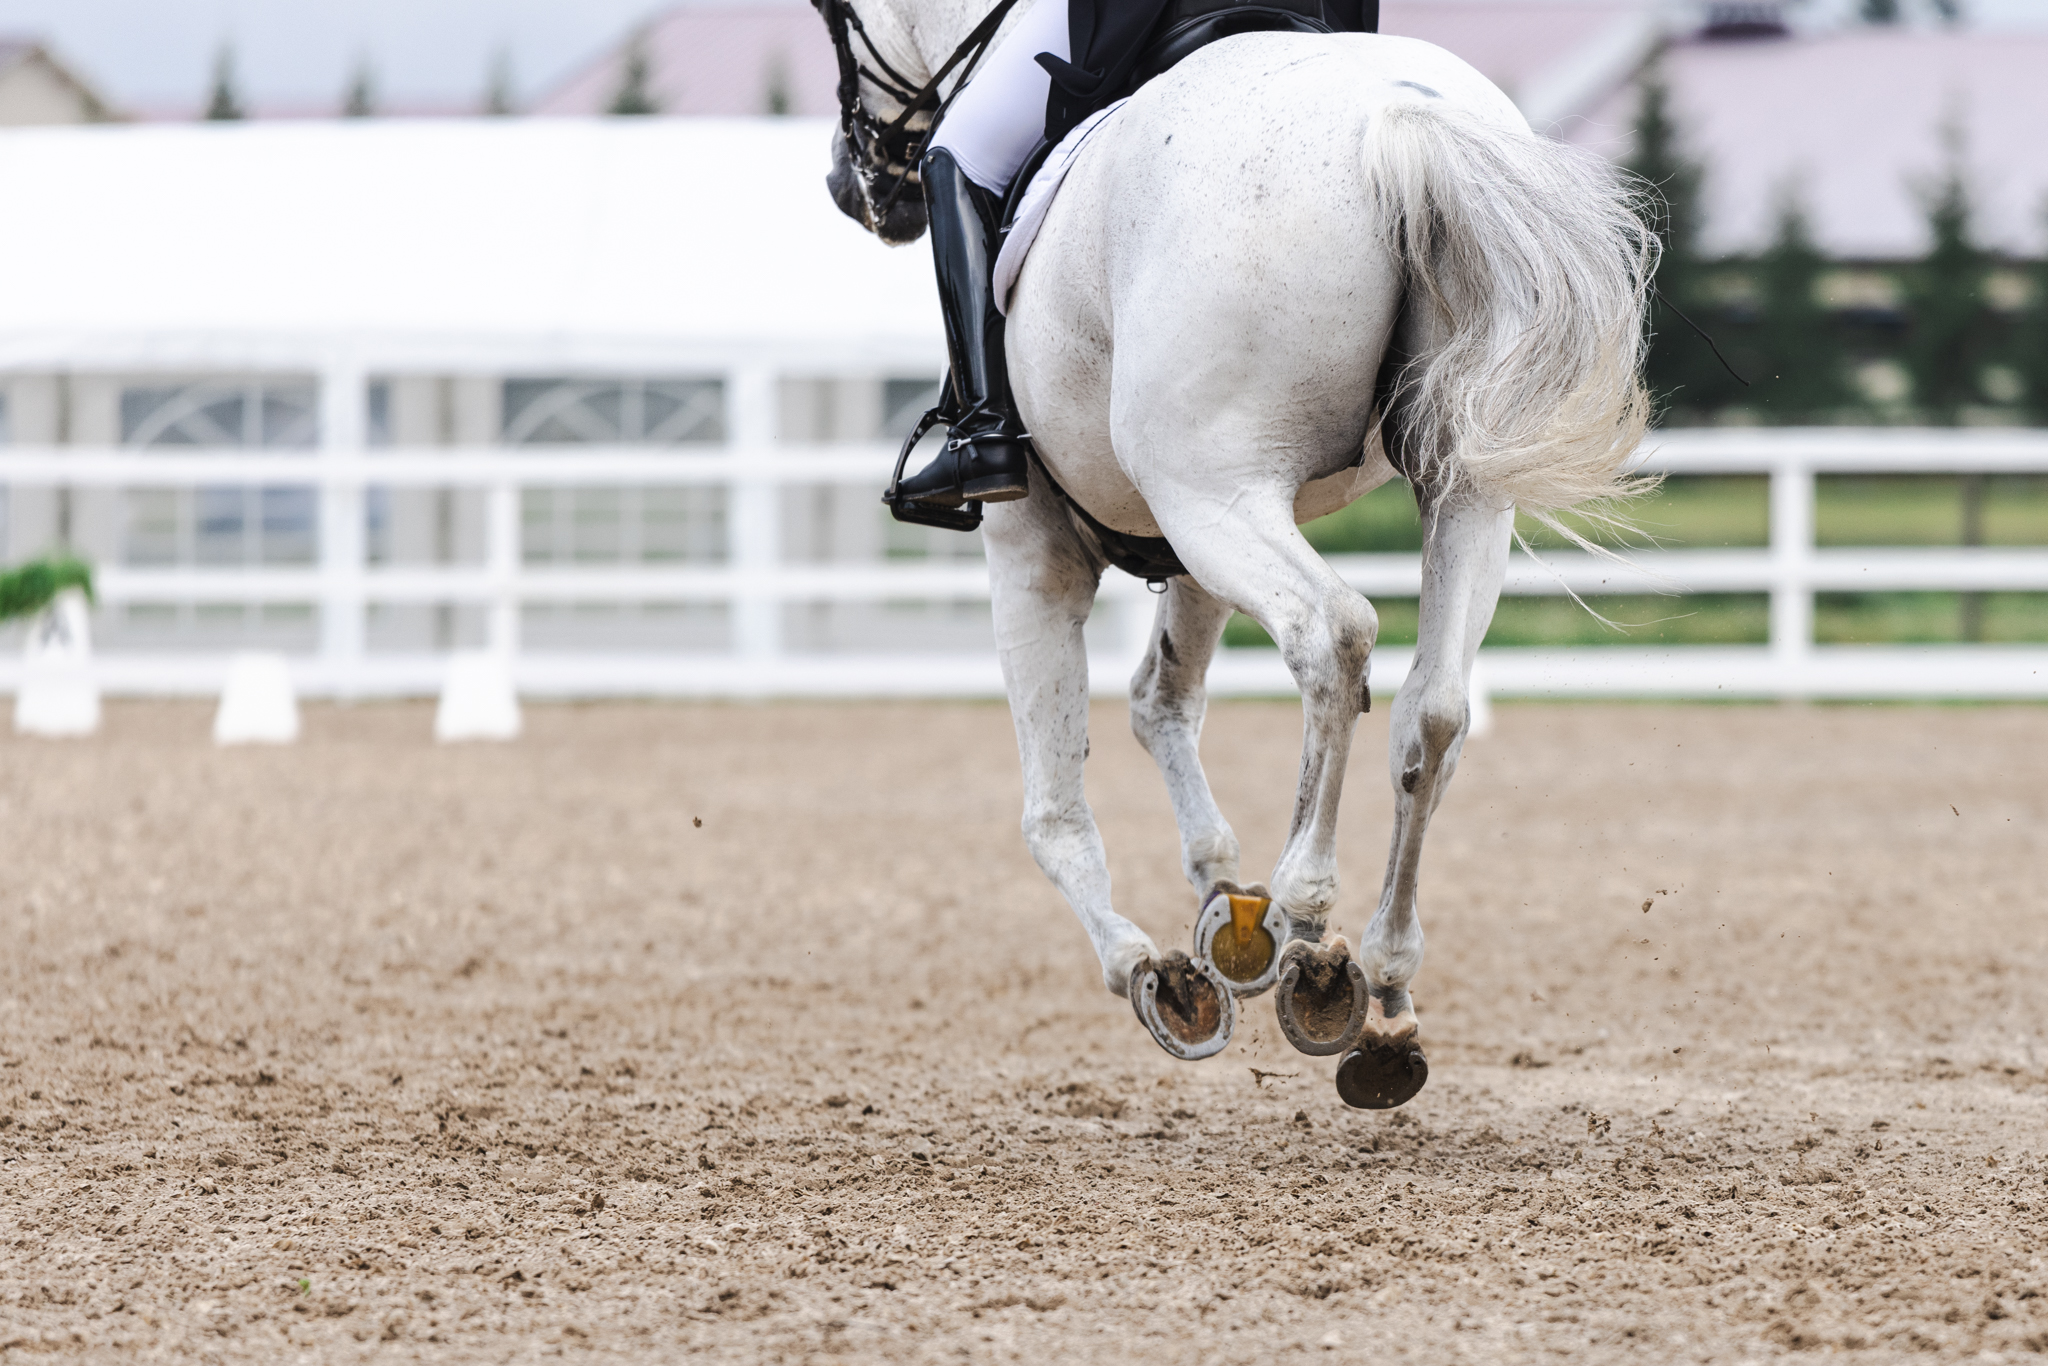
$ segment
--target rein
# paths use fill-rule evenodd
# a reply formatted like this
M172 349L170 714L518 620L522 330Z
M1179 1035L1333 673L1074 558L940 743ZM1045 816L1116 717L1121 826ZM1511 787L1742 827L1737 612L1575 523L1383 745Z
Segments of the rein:
M933 131L987 49L1017 0L1001 0L954 50L937 72L920 88L895 69L881 53L848 0L812 0L826 24L839 65L840 126L852 154L870 230L878 229L910 183L918 183L917 165ZM865 109L860 93L863 79L903 106L900 113L886 123ZM958 67L960 75L951 92L941 98L940 85ZM878 71L868 67L853 48L856 34Z

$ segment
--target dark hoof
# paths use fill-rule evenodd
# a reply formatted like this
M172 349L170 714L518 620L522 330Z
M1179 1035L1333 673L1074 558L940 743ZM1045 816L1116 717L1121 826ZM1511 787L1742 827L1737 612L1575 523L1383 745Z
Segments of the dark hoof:
M1130 998L1138 1018L1165 1051L1181 1060L1198 1060L1218 1053L1227 1045L1234 1029L1235 1011L1233 995L1220 975L1208 964L1176 951L1166 954L1162 960L1142 962L1132 973L1129 986Z
M1338 1065L1336 1085L1340 1097L1347 1106L1363 1109L1390 1109L1402 1105L1419 1093L1428 1078L1428 1064L1420 1046L1412 1040L1393 1045L1372 1045L1350 1052Z
M1284 1037L1297 1051L1314 1056L1334 1055L1352 1046L1366 1023L1370 999L1362 968L1351 958L1347 942L1340 938L1325 946L1298 941L1288 946L1282 960L1275 1002L1277 1020Z
M1242 889L1227 881L1216 886L1199 915L1195 929L1195 958L1211 963L1236 996L1247 997L1262 993L1275 983L1288 931L1286 918L1261 886Z

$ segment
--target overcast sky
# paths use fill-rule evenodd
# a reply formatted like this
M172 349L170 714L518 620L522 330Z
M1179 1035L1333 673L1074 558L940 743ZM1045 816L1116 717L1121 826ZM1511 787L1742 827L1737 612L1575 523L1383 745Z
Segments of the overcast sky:
M650 16L693 0L0 0L0 35L42 38L120 109L159 113L189 111L203 103L215 55L224 42L233 44L244 98L276 110L338 107L356 63L368 60L386 106L447 109L480 103L496 53L509 55L517 94L524 100L546 90ZM1961 0L1982 27L2048 25L2048 0ZM1793 0L1807 14L1853 11L1859 0ZM1904 0L1902 9L1926 23L1932 0Z
M244 98L266 106L338 105L358 60L371 63L383 100L393 105L460 106L480 101L495 53L509 53L518 94L527 98L551 86L649 16L674 7L678 0L0 0L0 35L40 38L118 107L166 112L203 103L216 53L224 42L233 43Z

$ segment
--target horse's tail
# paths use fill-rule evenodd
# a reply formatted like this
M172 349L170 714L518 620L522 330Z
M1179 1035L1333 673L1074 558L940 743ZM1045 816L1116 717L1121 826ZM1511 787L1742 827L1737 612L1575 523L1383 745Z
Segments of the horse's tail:
M1426 345L1405 365L1389 403L1389 442L1406 473L1439 495L1466 480L1487 497L1515 503L1549 523L1555 511L1636 490L1624 467L1642 439L1652 408L1641 378L1647 293L1660 247L1624 177L1596 156L1429 103L1404 100L1372 118L1363 154L1383 226L1407 272L1409 313Z

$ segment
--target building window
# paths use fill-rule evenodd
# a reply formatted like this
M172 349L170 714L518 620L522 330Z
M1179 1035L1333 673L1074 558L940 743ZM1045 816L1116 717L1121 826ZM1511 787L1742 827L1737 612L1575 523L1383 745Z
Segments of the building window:
M0 564L12 558L12 549L9 540L11 525L9 499L11 490L8 485L0 484ZM0 446L11 444L11 436L6 393L0 389Z
M527 488L522 497L522 556L527 564L715 561L727 555L725 491L716 487L609 487ZM502 440L508 446L606 445L685 446L720 443L725 439L724 386L719 380L612 378L509 379L504 383Z
M311 564L317 557L318 494L311 485L187 487L128 490L124 559L131 564L221 567ZM318 387L308 379L201 382L127 387L120 395L121 436L126 445L155 449L197 448L218 449L311 450L318 437Z
M723 442L725 434L723 383L708 379L622 379L530 378L505 381L503 443L510 445L601 444L669 445Z
M309 380L264 381L211 381L168 386L130 387L122 391L120 403L123 444L144 447L189 446L220 448L311 449L318 438L317 384Z

